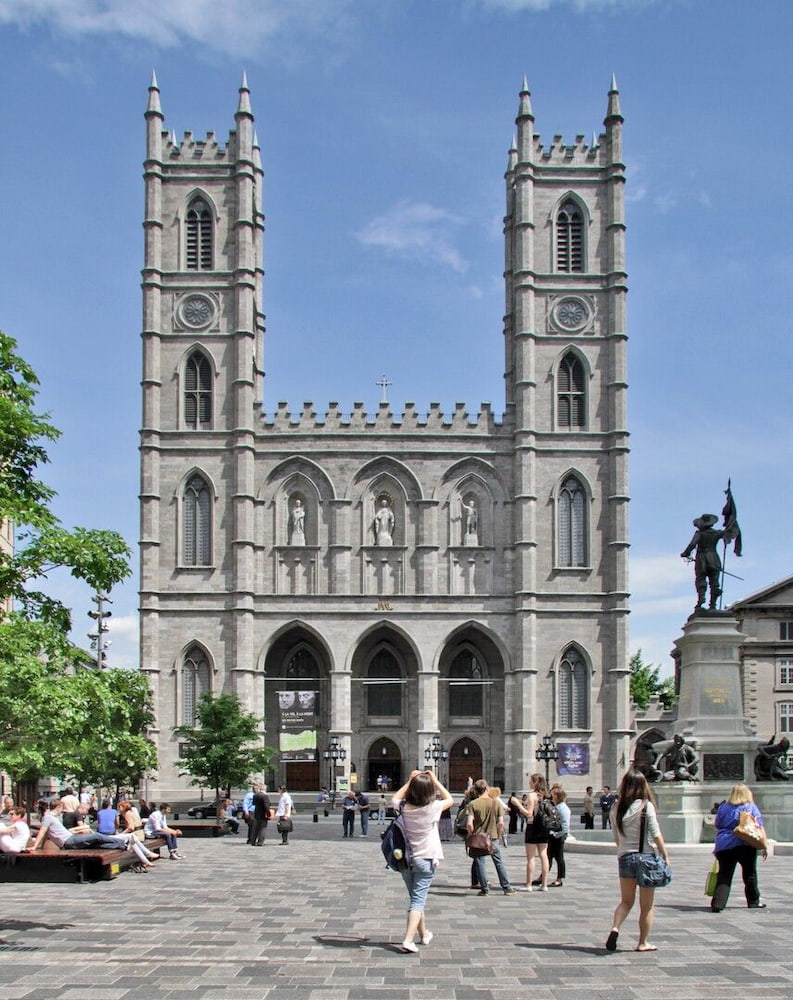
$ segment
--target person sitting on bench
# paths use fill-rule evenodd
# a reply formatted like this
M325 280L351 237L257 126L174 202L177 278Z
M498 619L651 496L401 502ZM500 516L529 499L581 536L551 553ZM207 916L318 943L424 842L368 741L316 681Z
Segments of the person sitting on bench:
M9 825L0 826L0 853L17 854L25 850L31 835L30 829L26 821L26 812L22 807L11 807L8 812Z
M63 824L60 817L63 811L63 805L60 799L55 798L51 803L50 808L45 814L31 850L38 850L48 837L60 848L66 850L94 849L131 850L137 855L142 866L146 868L153 867L152 859L156 859L157 855L149 851L135 837L124 835L112 836L93 832L84 824L74 828L75 832L68 830Z
M177 836L183 835L181 830L168 827L166 818L170 808L169 803L162 803L159 809L154 809L146 821L145 832L147 837L160 837L165 839L169 852L169 858L173 860L181 860L185 857L178 851Z

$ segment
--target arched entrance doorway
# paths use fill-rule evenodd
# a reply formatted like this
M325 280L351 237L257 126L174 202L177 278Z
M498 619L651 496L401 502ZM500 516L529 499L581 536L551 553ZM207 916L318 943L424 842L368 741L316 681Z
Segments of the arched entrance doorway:
M378 778L384 778L388 779L387 790L393 791L400 788L403 782L401 753L395 742L384 737L375 741L370 748L365 772L367 781L367 790L378 790Z
M450 749L449 758L449 790L454 793L464 791L467 786L469 777L475 781L483 777L482 770L483 763L481 747L471 737L463 737L455 742Z

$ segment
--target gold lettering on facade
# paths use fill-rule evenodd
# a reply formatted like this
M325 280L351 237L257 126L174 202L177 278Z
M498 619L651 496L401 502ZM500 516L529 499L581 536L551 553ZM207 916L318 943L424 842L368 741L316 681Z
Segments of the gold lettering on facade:
M377 605L376 610L381 611L389 611L393 610L391 603L386 599L380 598Z

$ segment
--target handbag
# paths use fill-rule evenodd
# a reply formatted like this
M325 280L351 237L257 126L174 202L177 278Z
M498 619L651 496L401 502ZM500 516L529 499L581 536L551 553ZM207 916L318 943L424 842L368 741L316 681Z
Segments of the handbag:
M492 838L486 833L480 831L469 834L466 839L466 845L468 856L473 858L489 856L493 854L493 845ZM491 815L488 821L489 826L495 806L491 802Z
M276 828L278 833L291 833L293 830L293 822L291 818L283 817L279 817Z
M641 812L638 863L636 878L638 886L645 888L659 888L668 885L672 879L672 870L665 860L655 853L644 851L646 826L646 802Z
M466 840L466 846L469 857L475 858L492 855L493 851L492 839L486 834L481 832L477 832L469 835Z
M739 823L732 831L735 836L744 843L759 850L767 850L767 842L764 829L753 815L749 812L744 810L739 813Z
M719 867L718 860L714 860L713 864L707 876L705 886L704 895L711 897L714 895L716 886Z

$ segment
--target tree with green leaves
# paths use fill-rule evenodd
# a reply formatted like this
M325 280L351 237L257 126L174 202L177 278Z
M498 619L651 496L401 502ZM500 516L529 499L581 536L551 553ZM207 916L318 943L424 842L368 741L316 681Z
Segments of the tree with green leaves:
M143 696L144 677L130 683L136 692L103 674L91 682L84 674L88 654L69 643L70 611L62 602L48 595L42 587L48 573L61 566L94 589L106 592L130 574L130 548L117 532L76 527L68 531L50 507L56 494L40 477L40 468L49 461L45 446L60 436L49 416L35 411L39 382L35 372L18 353L16 341L0 331L0 521L13 523L16 542L14 551L0 551L0 609L13 600L14 611L0 611L0 766L18 780L32 781L46 773L82 776L86 768L99 760L96 740L91 747L86 736L98 724L113 753L132 767L153 765L153 748L139 745L146 723L139 724L149 695ZM114 725L123 729L123 735L109 736Z
M207 691L200 699L196 710L197 726L177 726L174 731L181 743L181 755L177 764L183 774L191 775L190 784L214 789L217 797L223 789L246 786L252 776L266 769L278 751L274 748L259 744L258 728L262 720L244 711L238 697L233 694L222 694L216 697Z
M107 591L130 574L131 549L119 534L112 531L82 528L65 529L50 507L56 492L39 478L39 468L49 461L45 445L56 440L61 434L50 421L49 414L37 414L34 408L39 382L35 372L18 353L15 340L0 331L0 519L14 523L17 545L13 552L0 552L0 603L12 598L19 613L25 619L49 624L64 633L70 629L70 612L62 603L43 592L38 584L53 568L64 567L95 590Z
M660 666L644 663L641 648L630 658L630 692L632 701L640 711L646 710L652 698L657 695L664 708L670 708L676 701L674 678L670 677L660 680Z

